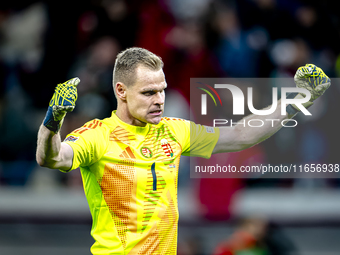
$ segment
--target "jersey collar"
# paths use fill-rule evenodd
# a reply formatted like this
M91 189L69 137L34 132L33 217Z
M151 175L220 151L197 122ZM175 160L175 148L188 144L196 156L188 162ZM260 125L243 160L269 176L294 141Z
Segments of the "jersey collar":
M112 118L119 123L120 126L128 131L129 131L135 134L141 135L145 135L149 132L151 125L152 124L147 123L146 126L143 127L131 125L121 120L116 114L116 110L115 109L112 113L111 118Z

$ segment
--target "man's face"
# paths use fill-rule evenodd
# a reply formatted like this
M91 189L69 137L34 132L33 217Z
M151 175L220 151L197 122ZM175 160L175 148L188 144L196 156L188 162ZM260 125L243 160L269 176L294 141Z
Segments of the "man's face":
M167 86L164 74L162 69L154 71L142 66L138 66L136 70L136 74L135 81L134 85L127 87L126 92L126 99L129 118L132 125L141 126L145 126L146 123L154 124L158 124L161 120L163 114L164 108L165 94L164 90Z

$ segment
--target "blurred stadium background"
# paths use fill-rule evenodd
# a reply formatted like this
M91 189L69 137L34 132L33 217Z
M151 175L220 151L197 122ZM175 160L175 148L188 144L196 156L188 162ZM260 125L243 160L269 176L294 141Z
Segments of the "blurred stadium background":
M299 125L296 129L284 129L265 142L241 153L228 154L231 161L246 164L257 162L276 164L289 163L339 163L339 87L336 79L340 74L340 12L336 1L269 0L83 0L77 5L71 1L20 1L14 0L0 2L0 251L1 255L88 254L93 241L90 235L91 218L82 187L79 170L67 174L39 167L35 161L36 136L56 84L75 76L81 79L78 102L75 111L67 116L62 131L62 137L90 119L108 117L116 106L111 84L113 66L116 54L127 47L136 46L144 47L161 56L165 63L164 69L169 87L167 91L167 115L189 118L190 77L292 77L299 66L310 63L320 66L333 80L332 88L310 109L314 117L308 120L298 115ZM272 254L303 255L340 255L340 183L335 174L333 179L189 179L188 159L184 158L181 164L178 195L180 216L178 246L179 255L212 255L218 243L228 238L237 230L236 223L241 218L259 218L267 224L267 237L261 241L272 248ZM259 88L264 97L272 94L269 86Z

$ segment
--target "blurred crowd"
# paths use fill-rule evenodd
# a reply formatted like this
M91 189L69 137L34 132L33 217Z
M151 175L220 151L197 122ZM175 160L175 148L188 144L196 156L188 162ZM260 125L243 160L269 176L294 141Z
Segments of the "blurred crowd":
M297 250L293 243L282 232L278 226L269 223L263 219L252 217L254 218L246 218L242 219L236 224L234 232L227 238L221 241L217 246L213 254L216 255L235 255L239 254L260 255L277 255L294 254Z
M143 47L162 57L165 64L164 70L169 88L167 92L167 115L188 118L190 94L190 77L227 77L250 78L265 77L278 78L293 77L297 68L307 63L313 63L322 68L333 80L332 92L328 92L311 107L313 118L305 119L298 115L299 126L293 129L283 129L271 139L244 152L231 154L230 158L237 164L241 162L267 162L275 164L290 163L337 163L337 146L340 142L340 137L337 133L338 126L337 113L340 103L336 77L340 76L340 11L335 1L273 0L85 0L78 4L68 1L3 1L0 6L0 186L57 185L81 187L79 172L64 174L39 168L35 161L36 136L56 84L76 76L80 78L79 95L75 111L67 116L62 131L62 139L68 133L91 119L108 117L117 105L112 89L112 70L117 53L128 47L136 46ZM269 180L265 181L243 180L234 181L227 180L201 180L197 197L206 209L206 216L214 218L227 215L232 193L245 186L271 186L278 187L300 185L324 185L337 188L338 184L333 180ZM179 181L180 187L190 181L188 173L181 171ZM264 98L271 94L271 85L263 85L259 90ZM225 194L214 202L206 189L212 194Z

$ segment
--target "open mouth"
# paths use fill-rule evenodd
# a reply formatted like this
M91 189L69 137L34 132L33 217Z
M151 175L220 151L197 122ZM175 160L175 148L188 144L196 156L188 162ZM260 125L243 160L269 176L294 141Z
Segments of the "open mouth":
M152 115L157 116L162 114L162 110L155 110L157 111L152 111L148 114Z

